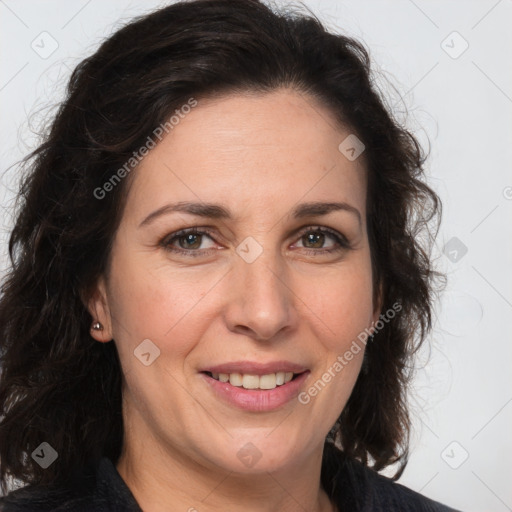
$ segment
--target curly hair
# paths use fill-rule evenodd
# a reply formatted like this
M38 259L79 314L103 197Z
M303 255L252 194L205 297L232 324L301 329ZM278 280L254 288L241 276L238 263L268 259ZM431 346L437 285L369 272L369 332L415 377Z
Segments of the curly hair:
M442 275L432 268L431 249L441 218L441 200L424 180L425 154L414 136L394 118L374 82L368 53L363 44L347 36L330 33L314 15L293 9L279 10L255 0L194 0L175 3L130 21L101 44L98 50L75 67L67 86L66 94L40 145L22 161L14 224L8 244L10 265L0 291L0 483L5 493L10 476L32 485L65 482L78 471L103 456L117 462L123 442L122 400L122 372L115 343L97 343L90 335L91 316L86 307L96 279L108 272L111 246L122 215L133 172L99 200L96 193L169 116L189 99L252 91L264 94L285 86L319 101L364 143L368 178L366 219L372 261L374 301L380 297L383 311L398 302L402 306L395 318L378 331L366 349L364 364L350 398L326 441L376 471L398 462L397 480L407 463L410 425L406 394L413 370L413 356L431 329L435 278ZM58 451L58 462L44 470L29 456L44 440Z

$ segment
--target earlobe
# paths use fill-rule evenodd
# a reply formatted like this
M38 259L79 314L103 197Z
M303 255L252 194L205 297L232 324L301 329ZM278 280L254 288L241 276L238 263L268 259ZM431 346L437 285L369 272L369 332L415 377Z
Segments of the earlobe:
M112 340L112 327L110 311L108 304L105 281L102 276L95 287L91 292L87 300L87 309L92 317L92 321L90 329L91 336L97 341L104 343Z

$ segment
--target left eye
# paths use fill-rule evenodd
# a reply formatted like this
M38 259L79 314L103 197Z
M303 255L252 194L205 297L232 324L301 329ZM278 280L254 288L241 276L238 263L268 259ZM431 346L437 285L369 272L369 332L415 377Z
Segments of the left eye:
M341 244L342 240L335 235L325 231L318 229L316 230L311 230L302 235L299 240L303 241L304 240L303 244L312 244L308 247L303 247L308 249L313 248L318 249L322 249L326 238L334 239L336 243Z

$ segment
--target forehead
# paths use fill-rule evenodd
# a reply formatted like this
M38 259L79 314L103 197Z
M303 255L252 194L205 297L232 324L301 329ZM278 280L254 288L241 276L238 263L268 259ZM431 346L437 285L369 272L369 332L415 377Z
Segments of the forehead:
M288 89L265 94L241 94L202 100L187 114L182 116L172 130L144 159L135 173L130 192L129 203L134 214L140 216L150 207L156 207L170 200L217 201L229 203L232 209L253 214L253 208L276 210L290 207L298 201L326 200L350 202L364 213L366 198L366 171L362 157L351 162L337 148L351 132L349 128L340 126L329 111L307 95Z

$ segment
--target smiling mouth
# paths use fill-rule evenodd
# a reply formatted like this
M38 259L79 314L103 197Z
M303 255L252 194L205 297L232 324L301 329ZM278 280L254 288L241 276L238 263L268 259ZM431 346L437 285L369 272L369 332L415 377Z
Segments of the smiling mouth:
M261 375L234 373L216 373L205 371L203 373L216 380L225 383L229 383L230 385L248 390L271 390L284 385L293 380L304 372L299 373L287 372L282 372L270 373L265 375Z

